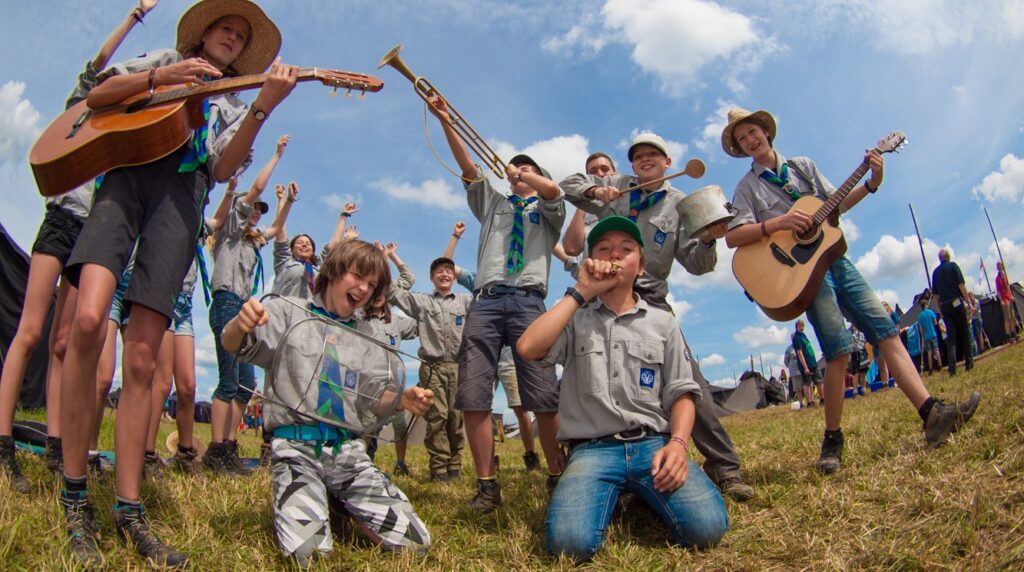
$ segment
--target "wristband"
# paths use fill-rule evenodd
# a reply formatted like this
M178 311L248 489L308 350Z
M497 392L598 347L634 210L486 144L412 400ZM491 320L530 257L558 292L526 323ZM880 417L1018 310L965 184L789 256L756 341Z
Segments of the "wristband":
M582 307L587 304L587 302L583 295L576 289L571 286L566 289L565 295L571 297L575 300L579 307Z
M141 8L136 7L131 13L132 18L137 22L141 24L143 23L143 19L145 14Z
M670 438L670 442L674 442L679 444L682 445L687 453L689 452L689 447L686 441L685 441L679 437L674 436Z
M766 221L762 221L760 225L761 229L761 233L763 237L765 237L769 236L767 231L766 228Z
M350 218L352 216L351 213L345 212L341 212L343 213L340 213L342 217L346 218Z
M153 95L155 88L155 75L157 67L150 70L148 77L148 89L149 95Z
M878 189L878 187L872 188L869 183L869 181L865 181L864 186L865 188L869 193L874 194Z

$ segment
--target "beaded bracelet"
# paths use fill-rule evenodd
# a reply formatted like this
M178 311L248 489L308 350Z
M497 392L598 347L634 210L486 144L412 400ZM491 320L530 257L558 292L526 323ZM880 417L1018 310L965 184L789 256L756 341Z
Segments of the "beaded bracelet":
M687 453L689 452L689 448L688 443L679 437L674 436L670 438L670 442L674 442L679 444L683 446Z

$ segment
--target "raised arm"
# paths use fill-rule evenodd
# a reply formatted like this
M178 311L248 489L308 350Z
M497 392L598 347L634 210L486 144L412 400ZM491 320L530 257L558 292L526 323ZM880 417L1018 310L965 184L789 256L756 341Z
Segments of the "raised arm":
M359 211L355 202L350 202L345 204L340 214L333 234L328 244L328 249L333 247L343 240L346 240L346 224L349 218ZM358 232L355 236L358 237Z
M462 221L458 221L454 226L451 236L445 249L442 255L442 257L453 260L458 243L466 229L466 223Z
M881 154L873 150L867 150L865 156L865 160L871 168L871 179L864 184L858 186L851 191L843 201L841 205L841 212L847 212L863 199L869 193L868 186L876 192L884 180L884 160Z
M227 188L213 216L209 221L210 227L214 233L222 227L229 213L235 190L238 182L236 177L232 177L229 181Z
M406 290L410 290L415 283L415 276L404 262L400 258L397 254L397 244L389 241L386 245L376 244L396 267L399 271L399 276L393 285L396 289Z
M159 0L140 0L139 4L111 34L106 40L92 61L93 67L97 70L101 70L107 66L112 55L135 25L137 23L141 23L145 16L157 5Z
M275 152L261 170L254 181L252 186L243 199L247 204L252 205L256 203L265 189L273 172L282 156L290 140L290 135L282 135L278 140L276 145Z
M586 215L585 211L577 208L573 217L563 236L561 243L564 253L569 256L576 256L583 252L586 241L584 220Z
M293 205L298 199L299 188L295 182L291 181L286 192L280 184L281 191L278 195L278 206L275 217L266 234L268 238L274 238L276 242L287 242L288 238L285 226L287 218Z
M430 109L438 119L444 132L450 149L459 167L462 171L462 178L467 181L475 179L477 175L477 168L470 154L452 126L447 103L440 95L435 95L429 98Z
M523 170L516 166L511 164L506 166L506 173L510 182L514 183L521 181L529 186L539 194L542 199L550 201L557 198L561 191L557 183L538 173L527 170Z

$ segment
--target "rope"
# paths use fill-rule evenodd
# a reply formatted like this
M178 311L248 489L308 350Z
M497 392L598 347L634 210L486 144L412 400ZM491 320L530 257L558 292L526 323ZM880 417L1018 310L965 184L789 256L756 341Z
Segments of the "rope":
M449 165L442 160L432 143L429 131L428 110L427 106L430 104L424 102L424 125L425 137L429 147L433 155L439 164L440 164L450 173L465 182L471 184L481 182L486 179L486 176L476 179L467 179L460 173L455 172ZM477 166L478 170L482 170L478 164Z

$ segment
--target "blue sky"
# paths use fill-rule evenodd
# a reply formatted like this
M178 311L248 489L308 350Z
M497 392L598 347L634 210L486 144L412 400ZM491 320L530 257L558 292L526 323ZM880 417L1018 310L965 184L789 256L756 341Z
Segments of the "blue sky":
M1024 271L1024 227L1019 223L1024 195L1024 86L1018 76L1024 52L1024 5L1015 0L965 2L856 0L735 1L671 0L586 2L318 1L261 1L282 30L284 62L377 74L386 87L363 100L330 97L323 86L303 83L269 119L255 148L256 167L268 158L277 135L291 133L293 139L273 181L297 180L302 190L288 228L327 241L342 202L356 199L361 211L352 219L367 240L394 240L426 290L428 262L442 252L454 222L465 219L470 225L456 258L461 265L473 267L479 226L468 211L459 181L434 160L424 134L423 106L407 81L392 69L375 70L377 61L392 45L403 43L406 63L440 89L505 158L525 149L558 178L580 171L589 152L604 149L626 173L625 145L635 133L651 130L669 139L677 166L696 156L709 166L701 181L677 180L684 192L717 183L730 195L750 163L724 155L718 142L726 111L732 106L772 111L780 125L776 145L785 156L808 155L837 186L855 169L865 149L895 128L907 133L911 143L901 155L888 155L885 185L844 218L850 256L885 299L905 305L926 285L907 204L914 204L932 268L939 246L951 245L971 287L985 291L977 269L982 258L994 279L995 249L981 207L988 207L1014 280ZM0 221L27 250L44 212L25 159L38 132L58 113L78 71L133 3L120 1L90 2L14 2L5 9L0 63ZM708 378L726 384L744 369L750 354L776 365L793 325L772 322L747 301L731 273L731 254L721 242L716 272L695 278L677 266L670 286L682 327ZM175 24L189 2L164 0L117 52L115 61L173 44ZM207 400L215 383L216 366L201 293L196 298L199 397ZM556 265L551 272L549 306L571 281ZM430 134L443 160L454 164L433 119Z

